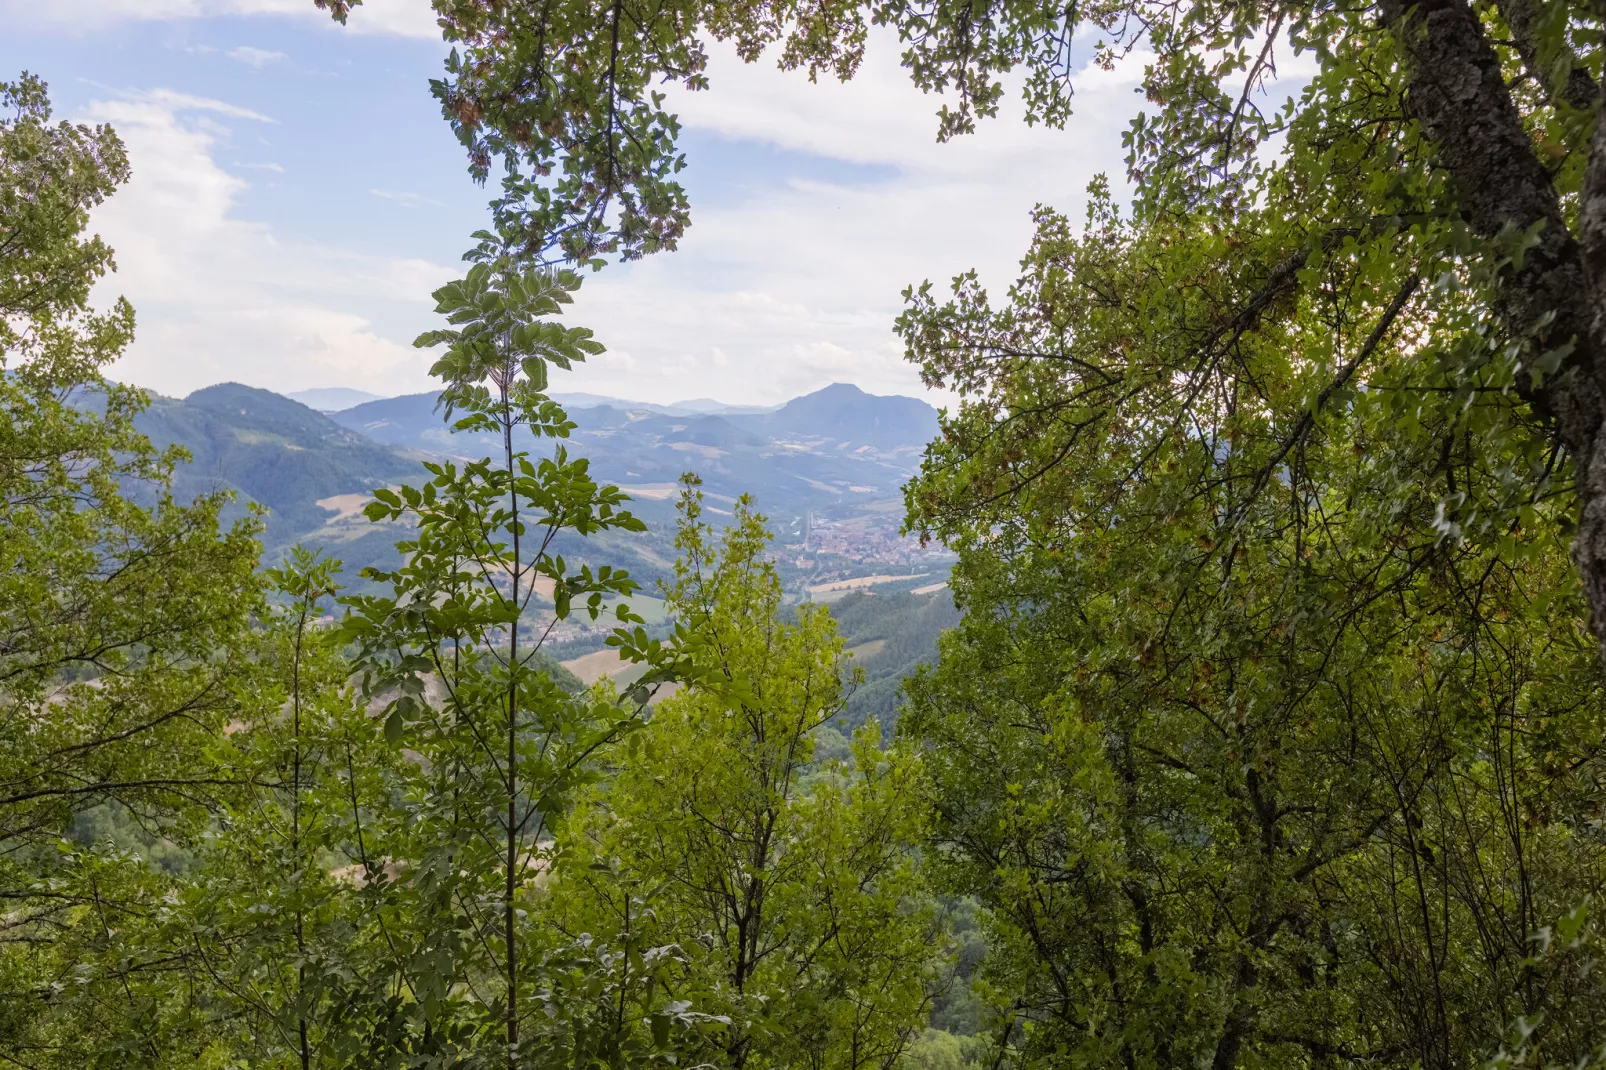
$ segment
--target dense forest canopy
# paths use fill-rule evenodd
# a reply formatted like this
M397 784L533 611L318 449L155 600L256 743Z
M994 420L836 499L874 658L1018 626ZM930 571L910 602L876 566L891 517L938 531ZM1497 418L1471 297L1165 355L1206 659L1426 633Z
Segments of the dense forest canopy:
M1606 1065L1606 1008L1596 928L1605 877L1606 599L1606 189L1601 12L1565 2L947 4L433 2L452 53L434 90L478 180L499 182L465 276L434 294L444 326L427 334L447 420L496 447L482 461L432 463L366 507L404 537L359 595L313 550L258 571L259 515L222 525L223 496L173 499L178 450L157 451L132 428L146 397L106 376L133 331L133 309L87 303L112 251L85 233L89 212L129 176L115 131L51 122L45 85L28 75L4 87L0 163L0 1060L20 1066L751 1067L1448 1067ZM664 81L700 90L715 42L819 76L852 77L877 24L897 31L913 84L943 94L937 137L964 136L1018 89L1032 122L1067 123L1080 64L1142 64L1146 106L1128 129L1126 186L1095 182L1081 222L1044 206L1014 286L993 296L969 273L944 290L912 280L896 329L927 382L957 395L906 494L908 530L954 549L957 621L895 703L848 651L898 642L860 598L839 609L785 606L762 519L744 499L722 533L708 527L695 475L685 477L666 628L650 633L630 604L639 582L609 561L564 557L560 537L639 533L628 499L565 445L575 427L547 386L602 343L564 317L583 268L672 250L691 219ZM543 648L556 621L611 618L614 649L641 669L626 691L558 678ZM1273 98L1277 61L1296 54L1313 74ZM362 18L357 2L314 0L341 20ZM914 631L955 623L922 607Z

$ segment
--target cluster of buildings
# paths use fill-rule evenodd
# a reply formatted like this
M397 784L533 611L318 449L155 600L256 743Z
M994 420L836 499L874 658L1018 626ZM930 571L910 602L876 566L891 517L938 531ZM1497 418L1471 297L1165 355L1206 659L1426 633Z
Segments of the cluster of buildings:
M831 521L811 513L804 525L802 541L778 546L778 554L789 564L821 581L856 572L850 565L891 565L910 566L934 564L950 561L953 555L938 543L922 547L918 537L900 533L901 513L859 515L845 521Z

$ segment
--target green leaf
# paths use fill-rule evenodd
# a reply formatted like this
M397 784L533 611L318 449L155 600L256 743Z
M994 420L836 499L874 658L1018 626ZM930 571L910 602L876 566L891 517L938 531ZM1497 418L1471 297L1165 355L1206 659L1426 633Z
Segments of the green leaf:
M386 742L394 746L400 742L405 729L405 724L399 708L392 708L385 720L383 729Z

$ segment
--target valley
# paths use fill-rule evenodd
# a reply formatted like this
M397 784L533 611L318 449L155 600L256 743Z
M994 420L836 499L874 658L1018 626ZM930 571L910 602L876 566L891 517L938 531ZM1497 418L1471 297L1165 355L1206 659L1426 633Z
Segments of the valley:
M673 565L675 508L681 474L694 471L702 481L708 520L718 525L741 494L752 494L775 536L772 555L791 603L808 600L831 603L867 681L850 706L846 727L891 712L898 680L917 663L935 656L935 634L959 619L945 585L952 555L902 535L902 485L917 469L926 443L936 433L937 411L918 399L874 395L837 383L774 408L726 406L705 399L672 405L629 402L595 395L556 395L576 425L564 447L589 459L593 474L631 494L631 508L648 526L642 535L566 536L556 547L569 561L627 567L644 588L631 602L655 633L669 627L654 590ZM370 522L361 512L373 489L419 479L424 460L477 460L501 445L487 435L450 431L431 392L383 399L344 389L306 392L304 402L240 384L220 384L179 399L156 397L138 424L157 446L179 445L192 457L175 475L174 496L184 499L222 488L237 495L230 513L242 517L254 504L265 510L264 561L277 561L295 544L318 548L342 562L342 584L361 591L361 570L400 563L394 544L407 533L399 524ZM610 624L573 617L547 630L551 617L537 623L553 656L586 681L609 674L622 684L631 676L602 646ZM552 442L531 440L531 453L552 449Z

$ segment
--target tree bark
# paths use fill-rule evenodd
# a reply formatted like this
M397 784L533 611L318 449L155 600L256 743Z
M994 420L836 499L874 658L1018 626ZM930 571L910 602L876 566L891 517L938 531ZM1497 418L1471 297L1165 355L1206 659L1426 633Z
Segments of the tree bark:
M1594 105L1598 92L1594 78L1575 59L1570 65L1566 81L1553 92L1550 73L1539 45L1541 13L1535 0L1499 0L1498 9L1511 34L1512 42L1530 76L1554 99L1558 98L1577 110L1587 110Z
M1554 437L1573 457L1580 524L1573 549L1590 609L1594 634L1606 654L1606 444L1602 354L1606 352L1606 304L1601 284L1606 262L1606 135L1597 123L1583 193L1578 236L1569 231L1555 187L1538 157L1502 74L1499 59L1477 15L1464 0L1382 0L1381 9L1405 56L1409 111L1437 150L1437 159L1455 180L1464 216L1479 235L1489 239L1538 226L1536 245L1500 279L1495 311L1512 337L1526 341L1524 365L1518 376L1518 391L1552 424ZM1500 8L1522 49L1534 51L1535 10L1529 0L1505 0ZM1544 354L1568 350L1559 368L1536 384L1529 370Z

